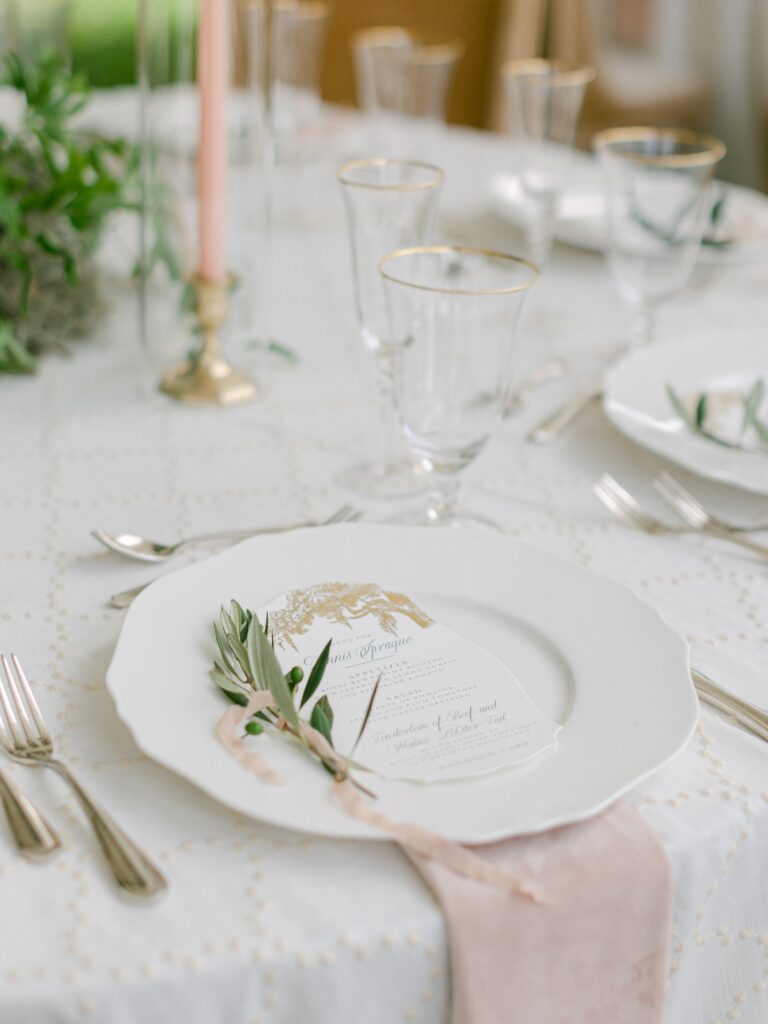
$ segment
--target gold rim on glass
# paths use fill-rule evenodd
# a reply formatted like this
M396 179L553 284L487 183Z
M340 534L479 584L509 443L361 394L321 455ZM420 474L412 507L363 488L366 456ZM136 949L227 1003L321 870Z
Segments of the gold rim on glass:
M539 267L529 260L496 250L463 246L438 245L409 247L396 250L386 255L379 261L378 268L382 276L389 281L419 290L445 294L466 295L504 295L527 290L535 283L541 273ZM385 269L385 265L402 257L411 255L446 254L452 253L485 256L526 267L532 271L532 277L527 283L491 289L464 289L418 284L396 276Z
M397 26L378 26L359 30L352 35L352 48L364 48L378 46L389 46L406 42L410 43L412 39L411 35L407 29Z
M507 61L502 66L501 71L504 78L526 77L533 79L546 76L551 87L564 87L582 85L587 85L595 79L596 75L595 69L590 66L571 65L560 61L535 58Z
M425 162L387 158L365 158L348 161L341 165L337 172L337 179L341 184L359 188L365 188L383 191L416 191L429 189L441 185L445 176L443 171L436 166ZM417 168L432 172L433 177L425 181L408 183L390 184L355 180L348 176L350 172L363 167L388 167L386 166Z
M464 56L465 50L464 44L458 41L445 43L416 43L410 51L406 51L403 56L410 64L432 66L456 62Z
M637 163L665 167L690 167L714 165L722 159L726 152L726 147L719 139L706 133L685 129L642 127L628 127L607 129L595 134L592 139L592 146L594 150L606 149L615 143L630 143L666 139L696 148L696 152L676 153L649 153L630 151L614 151L617 156Z

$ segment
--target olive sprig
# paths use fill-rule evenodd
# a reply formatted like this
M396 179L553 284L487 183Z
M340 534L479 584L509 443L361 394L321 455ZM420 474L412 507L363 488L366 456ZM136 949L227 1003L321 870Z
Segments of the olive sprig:
M346 758L346 770L340 773L338 757L332 762L322 757L309 742L302 726L308 724L323 736L330 746L334 747L332 735L334 712L327 694L321 694L312 705L308 721L302 718L299 713L315 696L322 683L329 661L332 639L325 644L306 677L301 666L294 666L287 673L283 672L274 649L274 635L269 634L269 618L267 614L263 627L257 615L232 600L229 609L222 606L218 622L212 623L219 654L210 671L211 679L224 696L234 704L245 706L255 691L269 691L276 707L257 712L245 724L245 734L252 736L261 735L267 727L286 732L322 763L323 767L337 778L349 778L349 768L356 765L351 759L368 722L378 688L379 679L374 687L357 737L351 753ZM360 788L369 793L359 783L351 779Z

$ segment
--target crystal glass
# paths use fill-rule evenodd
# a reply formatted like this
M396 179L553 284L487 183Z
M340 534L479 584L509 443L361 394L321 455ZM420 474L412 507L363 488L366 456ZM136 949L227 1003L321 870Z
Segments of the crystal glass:
M402 428L415 456L429 473L430 495L427 507L415 520L425 525L494 524L479 516L457 510L460 472L478 456L502 420L508 398L517 326L527 292L538 276L538 269L527 260L494 251L450 246L404 248L382 258L379 269L385 282L392 337L398 346L397 389Z
M507 62L502 68L510 131L520 146L520 179L523 190L532 207L527 234L527 247L530 258L540 265L546 261L550 250L557 202L570 173L576 129L587 85L594 79L594 70L588 67L571 67L555 61L535 59Z
M317 121L321 109L320 86L321 66L331 9L327 4L312 0L277 0L272 6L273 113L275 134L281 151L289 150L303 128ZM244 46L250 82L260 87L264 78L265 33L268 22L264 0L239 0L243 5Z
M712 180L715 167L725 154L725 147L718 139L696 132L656 128L619 128L599 132L592 140L604 172L608 202L608 260L613 281L621 297L634 313L633 341L640 344L651 341L654 334L654 311L658 305L677 294L688 282L695 263L713 201Z
M374 115L373 129L378 149L388 152L402 149L404 135L408 140L410 152L429 154L435 141L434 136L442 130L446 121L447 101L456 66L465 51L462 43L426 44L418 41L404 28L390 27L364 30L354 37L353 46L358 96L361 107Z
M68 32L73 0L0 0L0 56L7 52L14 52L26 62L36 61L45 52L52 50L69 58L69 43Z
M378 263L382 256L395 249L427 243L431 240L444 176L441 170L429 164L378 158L348 162L339 169L338 178L342 186L348 220L357 317L364 344L373 357L379 405L379 452L374 461L353 467L344 474L344 483L357 493L376 498L405 497L423 488L423 474L404 449L396 418L394 391L394 371L399 340L391 335L382 278L378 271Z
M352 49L357 89L358 104L365 112L374 113L389 105L387 95L380 95L377 67L399 53L407 52L412 46L411 36L407 29L397 26L367 28L355 34L352 40Z

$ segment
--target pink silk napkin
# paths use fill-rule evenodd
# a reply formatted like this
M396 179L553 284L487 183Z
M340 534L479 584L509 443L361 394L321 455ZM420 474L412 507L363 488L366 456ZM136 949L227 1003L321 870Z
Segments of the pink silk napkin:
M412 860L441 905L447 923L452 975L452 1024L660 1024L663 1014L672 901L671 868L659 840L634 809L620 802L592 820L532 836L477 847L461 846L413 824L389 819L346 778L347 763L318 731L303 723L302 736L325 762L339 770L331 790L347 813L389 834ZM269 691L257 691L245 706L232 706L224 712L215 730L220 741L245 769L274 784L282 781L261 755L242 744L242 724L258 710L275 705Z
M443 864L404 847L442 907L448 929L452 982L452 1024L659 1024L663 1020L672 906L671 868L659 840L634 809L620 802L590 821L532 836L472 848L473 854L531 880L547 897L542 905L518 893L508 893L450 870Z

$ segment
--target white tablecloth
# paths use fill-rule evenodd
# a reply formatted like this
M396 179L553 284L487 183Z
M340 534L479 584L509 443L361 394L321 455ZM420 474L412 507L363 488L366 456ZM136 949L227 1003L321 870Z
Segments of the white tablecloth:
M261 371L267 393L257 404L228 411L194 411L140 391L142 357L129 298L116 305L95 338L66 357L49 356L34 379L0 379L0 649L21 653L62 752L120 822L147 847L171 880L167 897L153 907L124 904L111 889L98 849L67 789L53 774L11 766L9 770L61 829L66 848L48 865L31 865L15 855L5 823L0 821L0 1020L12 1024L53 1022L235 1024L444 1022L449 992L445 936L439 910L405 858L391 844L322 841L279 831L233 814L142 755L112 706L103 678L124 615L105 606L107 595L151 577L152 571L101 551L89 535L90 528L123 529L168 539L211 528L257 524L327 514L345 499L334 476L364 451L366 362L354 327L343 213L331 166L357 144L341 137L332 156L302 168L292 200L278 202L276 306L283 338L302 354L300 366ZM557 403L567 388L549 384L509 422L467 475L467 495L510 533L627 582L690 639L694 663L745 697L768 704L768 576L764 565L714 540L698 537L650 538L615 522L591 495L590 482L607 469L652 503L650 481L662 463L623 440L594 407L555 448L526 445L525 429ZM763 1024L768 1018L768 894L764 882L768 847L768 748L758 740L704 708L696 736L680 756L629 797L657 831L674 865L676 900L668 1016L669 1024ZM591 355L626 331L627 320L598 257L558 250L525 324L521 366L532 366L557 350L587 373ZM708 276L661 314L660 345L692 336L722 339L765 329L765 276L758 270ZM504 141L457 132L434 155L448 170L442 230L446 237L508 247L516 243L507 228L484 213L483 184L510 159ZM696 490L726 514L758 513L761 501L695 480Z

